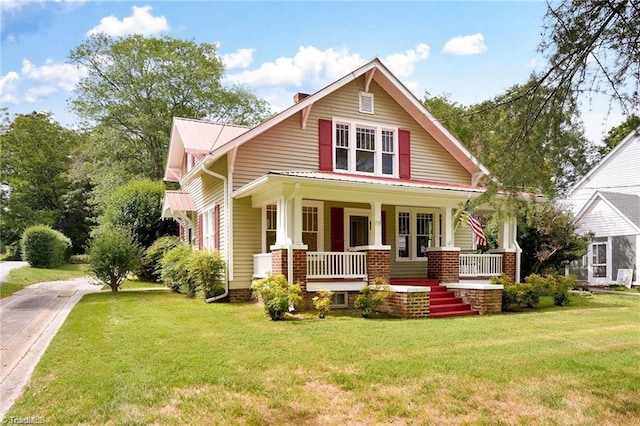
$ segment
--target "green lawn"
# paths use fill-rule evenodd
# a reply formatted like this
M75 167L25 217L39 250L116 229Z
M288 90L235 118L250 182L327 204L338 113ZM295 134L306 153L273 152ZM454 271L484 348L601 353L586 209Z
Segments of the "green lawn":
M324 321L310 315L279 322L268 321L261 307L251 304L207 304L172 293L127 291L116 294L105 292L85 296L72 312L35 370L34 377L7 417L41 416L50 424L259 424L264 425L301 424L324 425L361 424L538 424L637 424L640 417L640 296L605 294L575 300L571 307L534 310L516 314L437 320L362 319L355 315L331 313Z
M84 264L66 264L54 269L48 269L28 267L15 269L10 272L5 281L0 286L0 299L9 296L27 286L40 282L66 280L85 276L88 265Z

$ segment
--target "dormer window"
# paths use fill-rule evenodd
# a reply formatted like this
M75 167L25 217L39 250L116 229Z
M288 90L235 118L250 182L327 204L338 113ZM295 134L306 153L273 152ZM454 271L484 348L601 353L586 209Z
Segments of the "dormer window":
M391 126L381 125L377 123L358 122L347 119L334 119L334 171L340 171L394 177L398 177L398 129Z

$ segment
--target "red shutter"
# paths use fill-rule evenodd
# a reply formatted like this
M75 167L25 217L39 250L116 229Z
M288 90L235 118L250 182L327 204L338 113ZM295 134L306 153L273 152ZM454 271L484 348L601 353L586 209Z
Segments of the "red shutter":
M217 204L214 207L214 215L213 219L214 223L214 249L219 250L220 248L220 206L221 205Z
M386 211L382 210L381 213L381 218L382 238L382 244L385 245L387 244L387 237L386 233L387 229L386 216Z
M198 245L199 249L203 249L203 215L199 213L198 218Z
M335 207L331 207L331 251L336 252L344 252L344 213L343 208Z
M332 135L332 120L320 119L318 121L319 147L319 171L333 171L333 158Z
M410 143L410 131L401 129L398 131L399 143L399 177L402 179L411 179L411 166Z
M183 226L183 225L180 224L179 227L179 237L180 241L184 241L185 234L185 230Z

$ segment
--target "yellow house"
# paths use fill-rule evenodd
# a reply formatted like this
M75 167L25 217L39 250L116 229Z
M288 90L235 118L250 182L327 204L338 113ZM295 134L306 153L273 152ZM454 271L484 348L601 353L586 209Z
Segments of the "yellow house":
M519 278L519 248L516 242L516 220L508 219L501 226L497 252L479 254L470 227L455 222L457 208L484 193L489 171L426 110L424 106L377 58L313 94L297 94L291 107L253 128L178 118L174 119L164 180L180 183L181 190L166 192L162 215L176 219L181 224L181 237L195 248L219 250L227 265L227 288L223 296L233 302L250 300L252 279L282 273L292 282L301 282L307 301L319 288L333 289L335 306L351 306L359 290L374 278L382 277L394 287L396 300L391 308L404 317L500 312L501 286L489 285L489 277L505 273L515 280ZM419 309L410 310L408 301L420 299Z

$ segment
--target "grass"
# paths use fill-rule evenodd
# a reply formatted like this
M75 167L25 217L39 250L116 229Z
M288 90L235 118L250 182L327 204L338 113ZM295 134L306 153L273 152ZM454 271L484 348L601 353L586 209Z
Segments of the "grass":
M120 291L132 290L141 289L161 289L168 290L168 288L162 283L155 282L151 281L141 280L137 278L133 277L134 278L127 279L122 283L120 287ZM111 287L108 285L104 285L100 290L107 291L111 291Z
M6 417L43 416L48 424L213 424L279 425L284 424L473 424L496 425L519 424L637 424L640 413L640 298L606 293L574 300L570 307L556 308L545 300L541 309L512 314L439 320L364 319L337 311L321 321L310 314L277 322L268 321L261 307L253 304L207 304L168 292L130 292L87 294L71 313L34 372L32 380Z
M49 269L27 267L15 269L10 272L5 281L0 286L0 298L7 297L29 285L41 282L66 280L85 276L88 265L82 264L66 264L57 268Z

